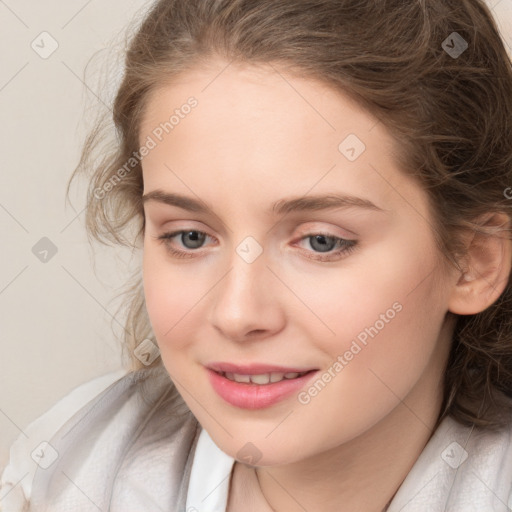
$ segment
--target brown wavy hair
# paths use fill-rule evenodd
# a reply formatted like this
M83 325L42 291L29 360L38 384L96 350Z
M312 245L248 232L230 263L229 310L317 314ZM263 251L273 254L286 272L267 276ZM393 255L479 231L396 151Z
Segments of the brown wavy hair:
M139 127L149 93L163 81L171 83L174 77L219 55L228 62L275 65L304 77L318 79L355 99L366 110L379 118L399 144L398 162L403 170L417 178L428 194L440 253L455 262L463 253L460 234L468 230L482 230L474 220L487 212L501 212L512 218L512 65L489 8L481 0L159 0L151 7L131 38L126 52L124 74L113 105L112 117L97 125L86 140L78 169L90 175L86 219L89 235L103 242L138 246L145 228L141 199L143 186L140 162L127 172L119 172L138 149ZM496 302L478 315L458 316L445 377L445 394L440 419L449 414L462 423L496 428L511 411L512 381L512 280ZM133 355L134 347L152 334L145 307L140 275L136 277L127 302L127 317L124 340L135 369L144 367ZM110 130L118 135L114 144L104 146L104 136ZM449 50L463 49L456 40L467 43L467 49L458 55ZM505 234L510 239L510 222Z

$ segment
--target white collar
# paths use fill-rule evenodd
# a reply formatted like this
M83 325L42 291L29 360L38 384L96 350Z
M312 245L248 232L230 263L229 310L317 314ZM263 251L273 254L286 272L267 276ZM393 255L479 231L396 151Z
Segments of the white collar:
M225 512L228 498L230 478L235 460L220 450L203 428L198 439L191 471L187 496L186 507L186 512Z

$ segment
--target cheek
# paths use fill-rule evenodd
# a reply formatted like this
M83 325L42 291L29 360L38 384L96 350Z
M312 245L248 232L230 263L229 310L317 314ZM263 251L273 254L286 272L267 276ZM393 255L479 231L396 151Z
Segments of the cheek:
M420 359L433 349L446 313L446 301L441 287L435 285L440 269L437 256L428 240L416 240L409 249L397 249L391 244L359 258L355 264L347 266L338 271L338 275L333 275L336 271L302 277L297 282L296 294L302 297L316 317L309 315L297 319L322 349L333 360L346 353L347 359L357 359L367 367L374 364L378 367L385 363L389 365L391 371L411 358Z
M360 268L354 268L341 279L326 279L321 288L324 293L304 295L312 300L307 304L335 334L330 333L312 315L308 321L300 320L302 330L307 330L310 342L328 356L320 378L323 382L315 381L298 396L300 405L296 417L297 422L303 421L305 431L317 431L318 449L326 449L361 434L385 416L408 395L428 369L438 365L440 351L439 332L444 322L445 310L442 294L430 272L437 269L435 256L425 251L415 255L381 254L379 259L384 265L364 265ZM323 281L317 277L314 281L318 290ZM297 293L307 293L308 285Z
M197 268L192 271L192 266L172 264L165 255L165 248L146 245L144 249L143 268L143 276L144 290L147 312L157 341L160 347L164 361L169 351L183 349L193 338L191 328L195 322L189 322L190 318L200 306L200 299L206 292L208 288L207 283L212 279L202 278L197 272Z

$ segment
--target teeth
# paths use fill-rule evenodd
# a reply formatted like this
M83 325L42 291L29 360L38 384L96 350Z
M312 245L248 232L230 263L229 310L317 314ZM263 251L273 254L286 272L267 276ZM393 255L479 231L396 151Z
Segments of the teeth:
M278 372L274 372L263 374L254 375L238 374L230 372L227 372L223 375L228 379L240 383L251 383L255 384L262 385L279 382L285 379L294 379L305 374L306 372L301 373L295 372L282 373Z
M281 373L276 372L272 372L270 375L270 381L271 383L278 382L282 380L284 375Z
M240 383L249 383L251 379L250 375L232 374L234 375L234 379L233 380Z
M259 375L251 375L250 378L252 383L257 384L263 385L264 384L268 384L270 381L270 374L263 374Z

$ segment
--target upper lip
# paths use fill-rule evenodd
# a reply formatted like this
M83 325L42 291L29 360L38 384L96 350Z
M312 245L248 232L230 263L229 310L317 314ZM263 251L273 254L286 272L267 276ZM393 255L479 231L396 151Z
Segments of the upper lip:
M271 365L262 363L238 364L223 362L216 362L205 365L206 367L218 373L234 373L242 375L258 375L270 373L303 373L317 369L308 367L288 367L276 365Z

